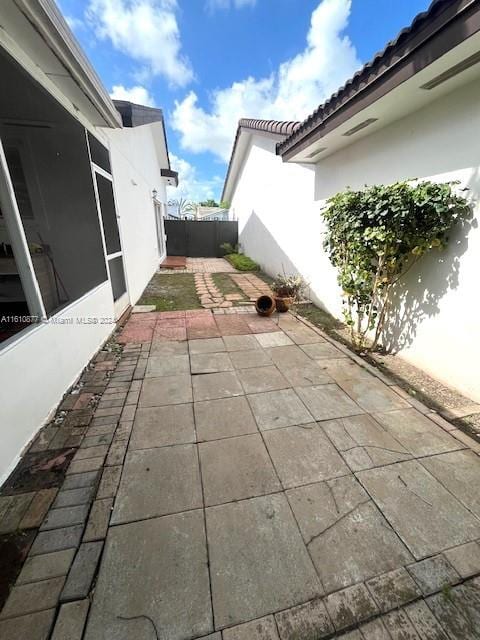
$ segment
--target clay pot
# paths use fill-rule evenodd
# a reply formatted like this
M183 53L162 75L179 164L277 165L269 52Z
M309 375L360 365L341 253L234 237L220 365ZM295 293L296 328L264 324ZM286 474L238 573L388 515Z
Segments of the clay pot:
M270 316L275 309L276 304L274 299L269 295L262 295L255 301L255 308L258 314L262 316Z
M288 311L292 303L292 297L276 296L275 298L276 310L283 313Z

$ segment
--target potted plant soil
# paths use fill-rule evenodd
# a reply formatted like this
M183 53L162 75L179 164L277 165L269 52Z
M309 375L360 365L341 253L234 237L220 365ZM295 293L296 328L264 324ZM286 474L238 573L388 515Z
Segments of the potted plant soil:
M299 300L302 292L306 285L302 277L297 275L278 275L270 286L274 294L277 312L284 312L288 311L292 304Z

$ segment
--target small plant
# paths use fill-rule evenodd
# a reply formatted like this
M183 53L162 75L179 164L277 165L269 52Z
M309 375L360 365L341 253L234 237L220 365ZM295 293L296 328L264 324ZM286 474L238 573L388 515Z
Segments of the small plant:
M272 291L279 297L288 297L297 300L300 298L307 285L304 279L298 275L285 275L278 274L272 283L271 286Z
M224 256L226 260L232 264L237 270L242 271L259 271L260 267L257 263L247 256L243 254L236 253L232 253Z
M225 255L235 254L239 252L239 245L237 244L233 245L228 242L226 242L222 244L221 243L220 248L224 252L224 256Z
M441 250L448 244L448 232L458 223L469 218L471 213L468 201L453 190L454 183L406 182L371 186L360 191L346 190L329 199L323 214L327 228L324 245L332 263L338 270L338 281L343 291L344 317L351 330L351 340L360 349L365 349L368 332L375 330L370 350L375 349L389 320L395 286L424 254L434 249Z

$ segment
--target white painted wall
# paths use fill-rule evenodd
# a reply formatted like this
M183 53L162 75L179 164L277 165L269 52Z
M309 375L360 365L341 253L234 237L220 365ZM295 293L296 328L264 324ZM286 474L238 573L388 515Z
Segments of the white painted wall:
M469 188L474 210L474 219L467 229L459 229L452 233L447 251L429 254L408 275L397 308L397 320L391 328L391 338L406 359L446 383L454 386L471 398L480 401L480 378L477 365L480 360L478 280L480 269L480 156L478 144L480 125L480 84L471 83L442 98L423 109L377 132L326 158L316 166L314 178L311 168L284 164L274 154L274 142L255 135L232 200L232 205L240 225L240 239L245 251L273 275L285 264L286 271L299 271L311 284L313 298L337 317L341 315L340 297L335 272L322 249L322 224L320 211L325 199L348 186L359 189L365 184L386 183L409 178L423 178L437 181L458 180Z
M18 462L21 452L38 430L47 420L67 389L74 383L90 359L108 337L115 325L110 322L114 314L110 283L106 281L56 315L49 324L41 324L21 333L8 345L3 345L0 351L0 396L1 418L0 485ZM77 324L77 318L93 318L99 318L99 322L95 324ZM73 324L61 324L64 319L72 319Z
M165 179L160 176L161 163L158 154L158 143L163 137L163 130L160 122L137 127L118 130L102 130L109 142L117 210L120 220L120 228L129 296L132 306L137 302L151 277L165 256L159 256L152 192L156 188L158 199L166 204L166 192Z

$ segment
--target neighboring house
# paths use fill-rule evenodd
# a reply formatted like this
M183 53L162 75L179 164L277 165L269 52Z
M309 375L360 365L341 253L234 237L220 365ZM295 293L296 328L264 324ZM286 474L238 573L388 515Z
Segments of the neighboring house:
M229 220L229 211L230 210L218 207L207 207L193 204L179 213L179 208L178 203L170 202L167 207L167 218L174 220Z
M219 207L208 207L199 205L195 207L194 218L196 220L202 220L211 221L220 220L222 221L229 220L229 210Z
M2 80L0 111L0 482L11 471L25 446L50 415L64 393L115 328L115 321L137 300L166 252L162 218L166 205L166 184L177 184L177 174L170 169L166 139L161 110L120 102L115 107L52 0L4 0L1 5L0 54L0 76Z
M310 282L312 299L341 318L341 297L335 271L322 247L324 226L320 215L326 199L349 186L359 188L366 184L386 183L412 178L441 181L460 180L460 187L468 187L475 220L451 234L447 250L426 255L407 275L401 298L396 305L395 323L387 328L395 345L406 359L480 402L480 378L477 365L480 360L478 281L480 254L479 202L480 194L480 156L478 138L480 120L480 1L436 1L390 44L302 123L281 123L270 121L240 120L222 198L230 202L233 216L239 220L239 239L246 253L259 262L268 273L299 272Z

